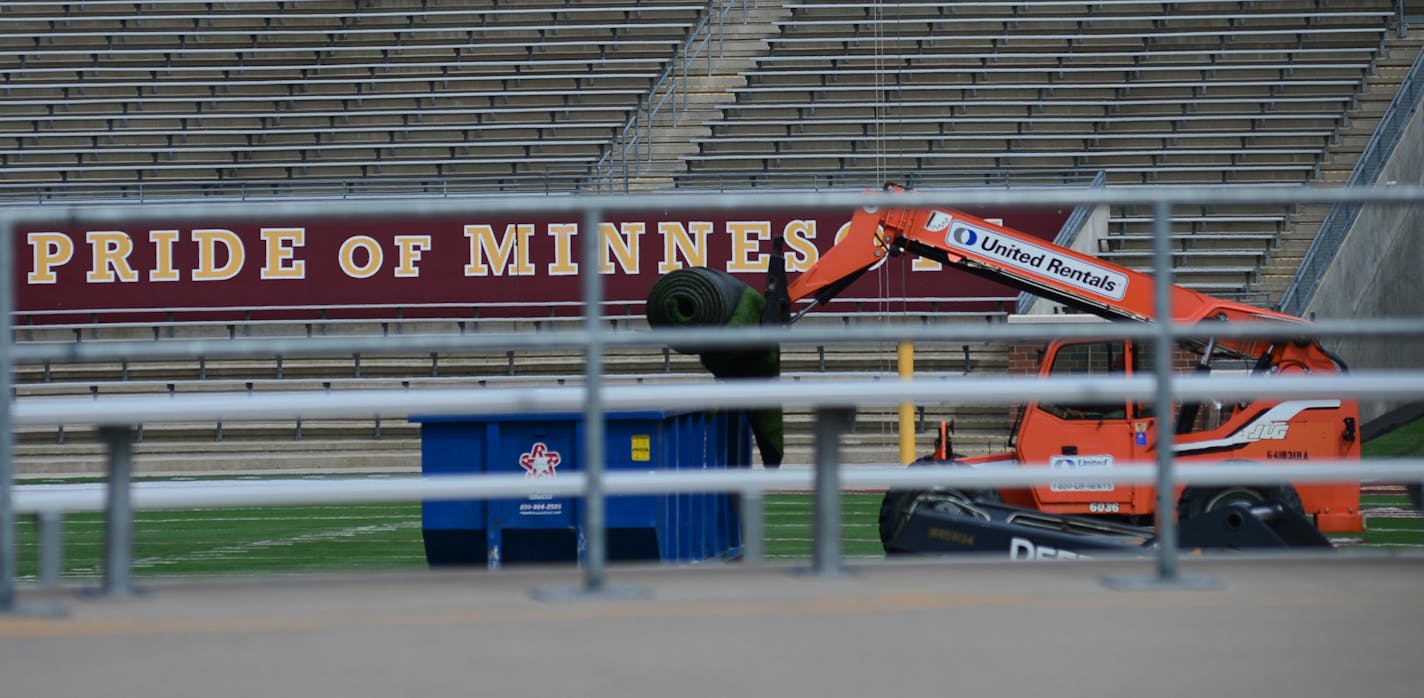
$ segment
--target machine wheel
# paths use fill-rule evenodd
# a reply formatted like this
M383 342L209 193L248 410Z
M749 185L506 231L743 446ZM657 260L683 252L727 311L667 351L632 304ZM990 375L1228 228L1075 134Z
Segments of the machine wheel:
M1264 486L1188 487L1179 499L1177 511L1179 520L1189 519L1229 506L1244 505L1248 506L1260 503L1270 502L1279 503L1287 509L1305 517L1305 511L1298 492L1294 487L1287 485Z
M934 509L943 512L964 514L963 509L957 504L977 501L989 503L1002 503L998 490L963 490L951 488L934 488L911 490L888 490L883 497L878 519L880 540L887 554L893 555L908 552L894 547L892 543L909 514L911 505L923 495L930 494L935 495ZM924 457L910 464L911 467L953 464L953 461L937 461L930 457Z

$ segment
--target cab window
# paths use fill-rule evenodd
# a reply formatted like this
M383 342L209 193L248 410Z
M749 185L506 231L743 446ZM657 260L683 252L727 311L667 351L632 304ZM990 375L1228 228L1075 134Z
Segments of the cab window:
M1133 347L1131 364L1133 373L1137 375L1152 375L1156 369L1155 353L1154 344L1150 341L1137 342ZM1141 419L1155 417L1155 406L1152 401L1134 403L1134 418Z
M1061 345L1052 360L1049 374L1055 377L1074 375L1098 375L1119 374L1124 372L1125 360L1124 345L1123 341L1102 341ZM1126 416L1126 402L1108 404L1094 403L1039 403L1041 409L1062 419L1089 420L1122 419Z

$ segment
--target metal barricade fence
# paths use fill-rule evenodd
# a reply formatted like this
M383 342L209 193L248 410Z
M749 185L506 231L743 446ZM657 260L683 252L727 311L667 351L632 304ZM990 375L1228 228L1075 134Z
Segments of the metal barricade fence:
M1177 398L1329 395L1413 400L1424 394L1424 370L1328 377L1206 378L1173 375L1168 353L1175 340L1205 336L1206 330L1166 322L1113 327L1112 335L1153 339L1158 353L1154 378L961 378L947 391L944 381L877 383L835 380L814 383L730 382L688 386L602 386L603 353L609 346L660 346L690 342L704 346L892 340L1039 339L1103 335L1103 326L1043 325L931 326L894 328L854 327L801 329L769 328L628 332L604 328L597 312L586 312L582 330L507 335L203 340L15 345L11 319L15 290L12 254L0 255L0 328L7 350L0 354L0 392L13 397L13 365L50 360L117 360L142 353L145 357L287 355L359 351L441 351L454 349L543 347L582 348L586 357L586 383L581 387L534 389L438 389L398 395L312 392L259 395L138 396L102 400L53 398L0 401L0 613L13 607L15 590L14 426L24 424L85 424L99 426L110 447L110 476L104 508L111 530L105 556L105 590L117 595L130 591L127 530L133 507L179 504L131 487L128 424L212 417L235 420L282 416L335 417L397 411L442 414L481 412L582 412L585 472L559 484L559 491L584 496L587 543L583 586L593 592L606 586L605 498L608 494L699 489L750 494L749 514L755 516L761 491L811 484L815 487L813 570L829 573L840 569L838 491L846 486L1019 485L1049 480L1043 472L1007 471L926 474L886 468L840 473L838 445L844 412L860 405L920 402L1009 404L1022 395L1151 400L1164 416ZM816 413L817 458L812 473L730 472L709 476L604 474L604 418L607 410L665 406L712 408L811 407ZM212 203L203 212L226 221L280 215L343 219L381 214L411 216L514 212L536 207L546 213L581 214L584 230L597 230L605 211L642 207L669 210L733 210L756 207L842 208L905 205L906 200L886 194L782 193L771 194L661 195L542 199L512 197L503 201L417 200L348 201L334 214L327 202ZM1284 189L1277 187L1127 188L921 191L913 205L1055 207L1083 204L1152 206L1155 217L1156 306L1166 307L1172 280L1167 223L1173 206L1357 202L1362 204L1405 205L1424 203L1421 187ZM1304 477L1410 480L1424 472L1414 463L1314 464L1308 469L1246 466L1177 473L1169 449L1160 449L1155 467L1122 468L1104 480L1157 483L1159 510L1167 510L1175 484L1240 480L1275 482ZM360 483L327 483L274 492L247 492L243 502L358 501L527 494L549 491L549 484L484 476L437 484L423 480L380 482L380 494ZM191 204L102 208L66 207L60 217L92 224L172 220L193 215ZM1420 318L1336 320L1311 328L1318 336L1424 336ZM596 274L599 238L591 235L582 240L582 295L586 309L602 307L602 279ZM1159 517L1156 579L1170 583L1178 578L1172 516ZM0 210L0 237L9 245L17 225L55 218L57 208ZM1269 336L1268 326L1212 327L1215 336ZM187 506L223 505L223 494L185 490ZM74 502L76 510L95 504Z

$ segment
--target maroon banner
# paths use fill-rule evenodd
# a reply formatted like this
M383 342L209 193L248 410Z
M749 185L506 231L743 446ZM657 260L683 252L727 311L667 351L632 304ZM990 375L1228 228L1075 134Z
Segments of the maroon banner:
M360 220L271 220L235 222L195 218L182 225L133 225L118 229L81 225L31 226L14 237L19 311L38 323L88 320L93 313L164 310L214 317L213 309L258 309L268 317L339 316L391 316L371 306L401 307L408 317L453 314L444 304L465 306L482 316L570 315L580 313L581 230L578 220L535 214L529 216ZM605 280L605 298L610 302L640 304L659 275L687 266L708 266L728 271L762 289L772 237L784 236L790 276L811 266L850 220L850 212L806 214L763 210L710 215L682 212L611 213L601 230L599 269ZM925 260L901 258L867 274L842 296L850 299L1011 297L1014 290ZM973 212L1050 241L1070 214L1069 210Z

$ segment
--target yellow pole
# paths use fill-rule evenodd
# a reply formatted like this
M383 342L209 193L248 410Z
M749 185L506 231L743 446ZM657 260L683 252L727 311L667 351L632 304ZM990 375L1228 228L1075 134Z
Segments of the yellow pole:
M915 407L912 402L904 402L899 404L899 451L900 461L904 466L916 460L916 448L914 423ZM898 369L898 374L901 379L908 380L912 378L914 373L914 350L913 343L908 341L900 341L898 345L897 357Z

